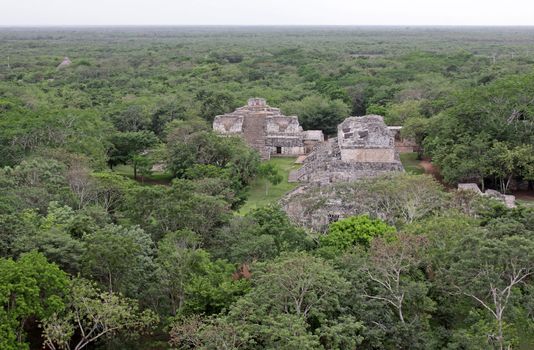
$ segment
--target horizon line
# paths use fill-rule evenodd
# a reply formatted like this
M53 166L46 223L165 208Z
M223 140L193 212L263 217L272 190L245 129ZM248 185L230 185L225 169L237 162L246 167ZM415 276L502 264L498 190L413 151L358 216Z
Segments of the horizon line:
M36 24L18 24L6 25L0 24L0 28L47 28L70 27L155 27L506 27L515 28L522 27L534 27L534 24Z

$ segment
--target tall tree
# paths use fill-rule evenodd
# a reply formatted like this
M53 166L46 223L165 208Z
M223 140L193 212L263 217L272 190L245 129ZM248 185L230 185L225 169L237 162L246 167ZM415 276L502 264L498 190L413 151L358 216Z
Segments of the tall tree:
M110 292L102 292L89 281L81 279L73 279L68 296L67 308L62 312L55 313L44 320L43 325L44 344L47 349L54 350L58 349L65 350L81 350L94 343L106 336L128 333L132 335L138 335L144 331L150 330L158 321L158 317L152 312L148 310L141 312L136 301L125 298L118 294ZM74 338L75 334L80 335Z
M513 336L506 334L507 319L513 322L512 311L515 295L519 290L534 274L534 242L530 237L512 236L493 239L478 235L465 237L451 253L454 257L447 273L455 292L472 300L474 304L486 312L494 322L494 327L489 327L494 333L486 334L490 344L501 350L509 348L515 343Z
M125 164L129 163L132 164L134 171L134 179L137 179L137 172L139 163L147 156L150 147L154 146L158 140L156 136L152 132L146 131L137 131L135 132L120 132L113 135L110 140L112 145L108 152L109 159L108 163L111 168L118 164Z
M39 321L45 319L55 313L62 311L65 306L64 299L69 282L67 275L54 264L49 263L43 255L39 253L33 252L22 255L17 261L10 259L0 259L0 348L8 350L28 349L28 345L25 341L25 327L31 327L28 322L32 319Z

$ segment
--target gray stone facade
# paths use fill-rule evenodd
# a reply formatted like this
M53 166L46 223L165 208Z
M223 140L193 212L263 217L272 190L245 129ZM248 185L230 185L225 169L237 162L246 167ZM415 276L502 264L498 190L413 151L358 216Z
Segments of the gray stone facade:
M291 173L289 179L294 182L317 183L324 184L357 180L363 178L373 177L392 172L400 172L404 171L398 152L395 147L394 135L385 125L381 116L372 115L361 117L350 117L338 126L338 137L317 146L315 150L304 160L302 168Z
M305 154L317 144L324 141L324 137L322 131L318 130L308 131L303 131L296 116L286 116L282 114L278 108L273 108L267 105L265 99L259 98L251 98L246 106L238 108L234 112L222 115L216 116L213 123L213 129L220 134L230 136L234 135L243 137L248 144L259 152L263 160L268 159L272 156L296 156Z

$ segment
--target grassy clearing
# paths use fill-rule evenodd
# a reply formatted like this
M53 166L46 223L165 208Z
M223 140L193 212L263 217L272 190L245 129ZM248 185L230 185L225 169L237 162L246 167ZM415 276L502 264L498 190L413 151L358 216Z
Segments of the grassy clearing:
M406 172L414 174L424 174L425 172L424 168L418 164L421 162L417 158L417 154L418 153L414 152L412 153L401 153L400 156L401 161L406 171Z
M267 180L259 178L254 181L253 182L250 187L248 200L239 211L239 214L245 214L253 209L258 208L277 201L287 192L295 188L299 184L295 183L287 183L289 172L299 168L300 165L294 163L296 158L283 157L285 158L274 158L268 161L270 163L277 167L283 178L280 184L276 185L268 184L268 192L266 195L266 184Z
M151 174L146 176L141 176L138 172L138 177L137 181L141 183L152 184L169 184L172 179L172 175L167 173L161 172L155 172ZM113 168L114 172L118 174L132 179L134 178L133 171L133 167L130 165L118 165Z

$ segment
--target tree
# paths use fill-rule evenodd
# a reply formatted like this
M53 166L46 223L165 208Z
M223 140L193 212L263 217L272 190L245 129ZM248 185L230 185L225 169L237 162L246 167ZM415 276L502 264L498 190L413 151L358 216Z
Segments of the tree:
M367 253L360 248L355 249L338 256L336 260L344 277L351 282L351 292L347 295L343 305L349 308L356 318L362 321L365 327L363 334L365 347L373 348L378 345L387 348L402 348L425 349L432 347L430 317L431 313L434 309L435 303L430 297L430 284L421 270L424 266L427 242L426 237L400 234L393 240L380 237L374 238Z
M50 201L56 201L61 203L68 204L74 199L69 189L68 183L65 177L66 169L66 165L56 160L40 157L33 157L23 161L15 167L7 167L0 170L0 184L3 194L0 203L9 199L9 207L21 209L38 209L44 212Z
M109 159L108 163L111 169L118 164L123 164L132 163L134 170L134 179L137 179L137 175L138 165L142 163L146 157L147 150L156 144L158 140L155 134L149 131L138 131L134 132L119 132L113 135L110 141L112 145L108 152Z
M369 197L376 198L378 206L387 219L396 215L403 223L410 223L422 218L440 209L444 202L445 195L440 184L432 177L428 175L409 175L403 174L397 176L385 177L381 180L371 181L371 185L369 189Z
M199 315L190 315L192 316L182 318L174 322L169 333L170 337L170 344L178 349L239 349L245 347L246 341L243 336L235 327L221 319L215 318L203 318Z
M137 226L128 228L115 225L109 225L83 238L87 248L82 259L84 274L95 279L110 292L120 292L124 294L137 297L143 293L150 274L153 268L152 263L153 243L149 235Z
M364 339L362 335L365 328L362 321L358 321L353 315L344 315L335 320L330 320L321 325L315 332L319 337L320 342L324 349L357 349Z
M499 181L499 188L502 193L506 193L513 177L516 164L514 150L504 143L502 142L495 141L489 151L490 164L488 172Z
M210 131L192 130L191 123L176 123L177 127L171 129L167 138L167 158L168 168L175 177L184 178L191 172L191 169L199 165L209 165L217 167L226 171L222 175L226 178L232 181L232 186L236 192L242 191L246 185L248 185L257 172L260 161L257 152L247 146L241 138L233 137L221 137Z
M480 134L475 137L470 136L465 139L460 140L457 144L451 145L446 150L442 149L443 153L434 153L434 160L436 164L443 164L447 163L448 165L441 169L441 173L445 180L450 183L455 183L463 181L474 181L479 182L482 188L486 188L485 180L494 170L492 167L492 161L493 151L490 138L487 134Z
M515 147L522 148L532 144L532 133L528 130L532 129L534 112L531 96L534 90L532 74L520 76L516 75L497 80L488 84L460 91L450 98L450 107L432 118L428 125L424 142L425 153L429 154L445 175L445 180L452 183L469 179L469 175L477 175L477 169L483 169L486 176L498 183L502 191L506 190L509 179L520 171L514 156ZM472 140L488 139L482 149ZM469 163L469 167L464 167L465 162Z
M385 121L387 125L404 125L407 120L412 119L418 119L422 117L420 109L421 101L413 100L405 100L404 102L389 105L385 117Z
M46 258L60 266L62 270L74 274L80 272L80 260L85 248L84 243L80 241L76 235L82 234L85 229L94 228L93 223L87 223L88 227L75 227L77 220L82 214L75 213L70 207L64 206L59 206L57 202L50 202L47 215L42 218L34 212L26 212L18 218L26 222L28 226L34 226L15 239L12 246L13 252L18 254L33 251L40 251Z
M174 120L182 120L187 119L187 110L185 106L179 101L174 97L170 100L165 100L158 104L154 111L152 112L151 125L151 129L155 134L159 136L162 134L166 124Z
M341 100L337 99L333 100L319 96L309 96L299 101L286 103L282 106L282 110L289 115L298 115L300 123L305 130L321 130L327 135L334 135L337 131L337 127L343 120L349 116L350 107Z
M236 322L224 317L202 318L198 316L193 316L174 322L170 332L170 344L179 349L248 349L266 348L271 349L283 349L288 350L297 348L304 349L322 349L318 336L307 331L307 326L303 319L293 315L282 314L284 315L268 315L264 316L259 327L255 327L244 322ZM358 343L357 336L352 342Z
M0 259L0 348L8 350L27 349L29 345L24 342L25 335L24 328L29 327L28 320L33 319L40 321L65 308L63 299L67 291L69 281L66 274L54 264L48 263L46 259L42 254L34 252L24 254L16 261L9 259Z
M217 313L227 306L247 288L248 283L244 280L233 280L232 275L235 270L234 266L221 260L212 261L209 253L199 248L199 239L192 231L183 230L167 234L160 242L158 249L156 276L160 282L158 290L168 308L168 313L174 316L195 313Z
M260 347L283 349L305 348L310 349L320 349L329 344L357 344L361 341L360 332L363 328L361 324L349 316L339 316L341 312L340 303L348 291L348 284L327 261L304 253L289 253L267 263L253 265L252 283L253 287L249 292L232 305L227 316L222 315L202 320L194 318L175 323L171 333L171 341L182 349L192 345L201 348L213 348L215 344L232 344L237 348L252 349Z
M407 296L413 296L422 293L423 297L426 293L426 285L419 283L419 284L403 278L404 275L412 273L422 261L421 250L424 249L425 241L424 237L418 236L400 235L396 241L389 243L382 238L377 238L371 243L370 256L370 264L363 267L363 271L367 274L375 292L364 291L364 296L368 298L382 301L393 307L397 314L401 323L405 323L405 305Z
M141 312L136 301L122 297L121 295L110 292L102 292L94 286L94 284L84 279L76 278L72 282L65 311L55 313L43 321L43 327L44 345L51 350L61 349L68 350L80 350L106 336L110 336L122 333L138 334L151 328L158 322L158 317L152 312L148 310ZM74 345L72 342L74 334L79 334Z
M527 237L511 236L493 239L477 236L466 236L451 253L454 257L451 265L446 273L454 287L453 292L467 297L488 313L495 323L493 328L494 334L487 334L490 344L494 342L497 348L501 350L508 348L514 343L514 339L505 333L507 316L512 313L512 306L517 289L526 283L530 276L534 275L534 257L532 253L534 246L534 242Z
M323 316L339 306L340 297L347 292L348 284L333 268L328 262L320 258L315 257L303 252L297 252L284 254L267 264L255 274L253 281L254 287L247 296L256 305L263 304L262 309L270 309L273 314L279 313L296 315L306 320L312 316L319 317Z
M422 158L423 153L423 149L421 146L424 139L426 137L429 120L423 117L409 117L404 123L401 132L401 137L413 139L418 146L418 159Z
M85 165L80 162L74 162L68 169L66 176L71 191L76 196L78 209L81 209L88 205L96 200L96 185L94 180L91 175L91 170Z
M534 146L525 144L515 147L514 151L514 155L516 163L515 166L515 170L517 174L520 179L529 181L531 185L534 180Z
M113 121L118 130L124 132L135 132L148 129L150 122L150 116L147 110L143 106L139 105L131 105L122 111L117 115L113 117Z
M91 175L95 182L96 201L107 213L112 214L118 210L123 201L128 189L133 188L133 181L122 176L111 172L99 172Z
M166 186L140 186L133 188L127 193L124 213L132 222L137 224L152 235L154 241L158 241L166 233L184 229L190 229L197 233L204 239L208 240L215 235L216 230L224 225L230 218L231 195L227 193L229 187L221 188L221 183L212 184L208 182L175 179L170 187Z
M238 264L249 264L255 261L265 261L273 258L285 251L305 251L313 249L314 243L304 230L294 225L289 219L287 215L279 206L271 205L260 208L254 209L243 217L234 217L229 224L222 228L215 238L208 246L210 250L214 252L215 256L227 259Z
M226 92L202 90L199 90L195 96L196 100L200 102L200 116L209 122L212 122L215 116L230 112L233 109L237 107L235 98L230 94Z
M265 196L268 196L269 183L273 185L275 185L279 184L282 180L282 176L279 172L277 168L277 167L272 164L268 163L263 163L258 167L258 172L259 176L264 178L265 182Z
M340 220L331 224L327 235L321 236L320 241L321 245L325 246L332 247L338 251L342 251L350 247L357 245L368 248L373 238L383 236L394 233L396 231L394 227L388 225L379 219L374 220L365 215L360 216L355 216Z
M488 174L494 176L499 182L499 188L502 193L506 193L513 178L516 177L527 180L532 180L534 177L534 158L533 153L534 149L532 145L522 145L514 147L513 148L502 142L494 141L492 146L489 151L489 161Z

